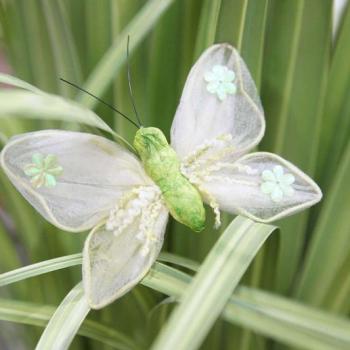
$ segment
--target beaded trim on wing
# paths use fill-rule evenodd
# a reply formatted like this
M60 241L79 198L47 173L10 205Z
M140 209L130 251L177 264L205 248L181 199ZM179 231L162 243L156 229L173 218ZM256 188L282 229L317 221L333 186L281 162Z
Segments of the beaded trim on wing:
M138 222L138 228L136 238L142 242L143 246L140 253L145 256L150 252L150 248L152 244L159 241L154 233L154 228L162 206L161 190L154 186L140 186L124 194L115 207L111 210L110 215L106 223L106 229L113 232L115 236L119 235L134 222Z
M233 153L235 149L232 143L232 134L223 134L211 140L207 140L199 146L190 154L184 159L181 165L181 172L202 194L208 201L208 203L213 210L215 215L215 227L218 228L221 224L219 205L214 196L207 191L204 185L205 181L212 181L216 179L230 183L233 180L229 177L219 176L212 174L222 169L234 168L239 170L248 174L253 174L257 171L248 166L234 163L227 161L227 157Z

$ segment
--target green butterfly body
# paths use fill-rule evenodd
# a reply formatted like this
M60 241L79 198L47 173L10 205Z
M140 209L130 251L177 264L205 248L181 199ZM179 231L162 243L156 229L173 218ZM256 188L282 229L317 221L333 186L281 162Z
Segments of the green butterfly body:
M135 136L134 145L143 163L146 172L159 187L162 193L164 200L169 211L176 220L196 231L200 231L204 229L205 223L205 211L201 197L197 189L181 174L180 167L180 161L175 151L168 143L165 136L160 129L152 127L138 129Z

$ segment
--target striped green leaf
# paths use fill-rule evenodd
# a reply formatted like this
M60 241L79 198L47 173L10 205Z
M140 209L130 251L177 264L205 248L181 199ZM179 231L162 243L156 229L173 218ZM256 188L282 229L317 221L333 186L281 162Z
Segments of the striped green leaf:
M190 286L186 291L180 305L174 312L151 349L197 349L213 324L218 317L236 286L260 247L276 227L255 223L248 219L238 217L229 225L210 252Z
M99 96L101 96L112 82L121 67L126 59L126 48L127 38L129 35L132 39L130 43L130 52L132 52L135 48L153 27L159 18L163 13L171 4L175 0L149 0L126 27L121 34L116 37L112 45L107 51L97 65L94 70L90 75L84 86L87 90L92 92ZM76 99L84 105L92 109L96 105L96 101L90 98L85 94L79 94Z
M27 302L0 299L0 320L42 327L46 326L52 317L55 311L55 307ZM85 320L78 332L79 335L89 338L110 346L115 349L124 350L138 349L138 348L134 341L122 333L112 328L107 327L97 322L90 320Z
M52 349L63 350L68 348L81 325L90 310L83 288L82 283L80 283L74 287L57 308L49 322L36 347L36 350L43 350Z

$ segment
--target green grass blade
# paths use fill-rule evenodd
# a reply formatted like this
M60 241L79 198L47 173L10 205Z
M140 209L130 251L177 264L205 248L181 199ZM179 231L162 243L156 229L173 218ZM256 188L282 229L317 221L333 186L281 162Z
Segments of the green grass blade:
M32 76L29 81L44 90L51 92L56 92L59 82L55 73L54 59L51 47L51 43L48 33L48 29L44 19L42 5L40 1L22 1L14 0L11 5L15 6L17 11L9 18L13 21L13 16L20 17L22 23L21 34L23 50L21 60L14 65L15 72L20 71L24 61L28 62L30 71Z
M36 347L36 350L43 350L52 349L63 350L68 348L82 323L90 310L83 288L82 283L78 283L69 293L58 307L49 322Z
M115 134L111 128L93 112L87 109L73 101L68 100L55 95L46 94L42 95L34 94L30 92L21 90L14 90L8 91L0 91L0 117L14 117L34 119L57 120L76 122L99 128L113 134Z
M164 252L160 254L160 255L157 259L157 261L168 263L176 265L187 268L188 269L193 271L197 271L199 269L200 265L200 264L190 259L174 254L166 252Z
M13 67L15 67L16 72L19 77L26 80L32 81L33 72L31 68L29 59L23 60L26 56L28 52L29 43L18 39L19 38L23 38L23 29L24 23L22 19L21 12L18 2L0 1L0 21L3 41L6 54Z
M348 141L348 146L332 184L332 185L324 201L322 209L320 213L320 218L315 227L314 234L307 253L305 263L301 275L301 279L296 292L297 297L311 304L320 306L324 303L327 293L334 283L334 277L346 260L349 253L348 243L349 241L349 213L350 193L349 179L350 167L350 144Z
M217 41L220 42L228 42L232 44L241 52L245 27L248 5L253 1L243 0L236 0L235 2L228 0L223 0L221 10L220 16L218 24ZM263 0L259 2L263 2Z
M0 81L1 83L11 85L20 88L39 94L43 94L44 92L36 87L18 78L8 74L2 73L0 73Z
M205 0L202 6L199 27L196 43L195 52L195 58L198 58L203 51L205 49L211 45L215 42L216 33L221 5L221 0Z
M64 9L62 1L43 1L42 6L52 49L54 61L56 68L56 78L59 83L59 90L63 96L72 96L72 91L69 86L59 81L59 78L62 77L78 84L82 81L82 71L76 49Z
M248 2L245 14L244 28L241 43L241 53L245 61L258 88L260 89L263 60L264 45L265 41L266 28L269 0L255 0Z
M240 279L261 246L270 234L274 231L275 227L256 223L248 219L238 217L232 222L219 239L208 255L190 286L186 291L179 307L175 310L166 326L164 326L152 349L197 349L213 324L221 312Z
M348 140L350 132L350 106L349 102L350 98L350 67L349 63L350 51L350 6L347 6L344 15L344 19L339 31L339 35L335 44L329 75L329 79L325 99L325 105L322 120L322 134L321 132L322 141L319 146L319 154L317 170L317 176L320 181L323 188L328 189L332 182L334 170L339 162Z
M349 272L350 268L350 254L348 254L342 265L335 275L332 282L327 294L323 300L322 307L331 312L336 313L342 315L348 315L350 308L350 301L349 297L350 291L350 276Z
M188 33L183 34L184 28L181 20L185 14L186 17L191 15L191 8L194 4L189 2L177 1L171 7L160 19L152 32L148 53L148 68L146 80L146 97L147 103L142 114L143 122L147 125L155 126L161 129L168 138L171 125L183 84L180 76L183 65L183 61L186 57L183 51L183 47L190 38L186 37ZM140 72L135 72L133 79L142 80L146 77ZM174 30L180 34L173 36ZM172 82L172 85L167 84L168 80ZM192 45L189 53L193 53ZM161 96L162 103L159 102L159 96ZM182 65L178 62L179 55ZM168 39L172 36L172 40ZM161 114L162 118L158 118Z
M350 323L347 319L333 316L329 314L281 297L275 295L250 288L240 287L233 296L225 309L223 317L228 321L239 324L244 327L247 327L257 332L287 344L296 346L301 349L324 350L344 350L349 349L350 343Z
M95 67L100 59L108 49L111 43L112 36L111 35L111 25L118 25L118 23L111 23L111 7L113 6L124 7L120 4L120 0L117 4L113 5L113 1L99 1L99 3L93 0L84 0L84 8L82 14L84 18L85 44L86 45L85 52L89 52L89 55L84 63L86 67L86 72L91 72Z
M315 171L315 166L320 138L320 130L331 50L331 39L332 1L328 0L321 3L317 0L301 1L274 1L271 5L264 57L262 87L262 100L267 118L267 125L266 134L262 143L263 148L281 155L295 164L308 174L312 176ZM276 286L277 290L286 293L291 286L302 253L307 225L308 213L305 212L282 221L280 225L282 233L277 267Z
M25 279L61 269L77 265L82 263L82 253L75 254L48 260L34 264L10 271L6 273L0 274L0 287Z
M340 349L345 349L350 345L349 333L350 322L287 299L268 293L245 287L238 287L223 311L223 317L228 321L250 329L263 335L271 337L284 343L309 349ZM191 277L186 274L175 269L156 262L149 274L144 279L141 283L155 290L181 300L187 288L191 281ZM14 301L0 300L0 319L15 322L44 326L53 313L53 308L47 307L29 306L32 304ZM104 339L106 343L112 345L114 339L120 338L111 331L106 332L113 335L111 340L104 329L96 330L97 325L87 319L78 333L99 340ZM52 265L51 270L81 264L81 254L76 254L69 256L50 260L41 264ZM35 264L37 272L28 276L29 266L24 268L13 271L15 276L22 276L18 280L34 276L48 271L47 266L45 270L43 265ZM1 275L0 280L1 286L4 284ZM17 280L11 277L11 284ZM61 265L57 262L61 258ZM33 267L30 271L35 271ZM346 347L342 347L345 343Z
M45 305L30 303L28 302L0 299L0 320L36 326L45 327L48 323L55 311L54 307ZM137 347L133 340L117 330L107 327L97 322L90 320L85 320L78 332L79 335L95 340L119 350L124 350L137 349Z
M4 273L0 274L0 287L33 277L38 276L43 274L61 269L78 265L82 263L82 253L74 254L52 259L47 260L37 263L26 266ZM160 261L178 265L189 269L195 271L198 269L199 264L189 259L173 254L164 252L159 255L158 260Z
M126 46L128 34L131 38L130 45L130 53L133 51L153 27L159 18L167 8L171 5L174 0L165 0L161 1L157 0L149 0L122 32L121 34L116 37L110 49L105 54L89 77L84 86L85 89L92 92L98 96L102 96L108 86L112 83L114 78L126 59ZM77 95L77 100L87 107L92 108L97 104L96 100L92 99L85 94L81 93Z
M347 349L350 345L350 321L337 317L285 298L269 293L246 287L238 287L226 306L222 315L223 319L279 341L285 344L297 346L304 349L319 350ZM191 277L179 271L161 264L156 263L142 283L161 292L172 296L178 300L182 299L186 289L191 281Z

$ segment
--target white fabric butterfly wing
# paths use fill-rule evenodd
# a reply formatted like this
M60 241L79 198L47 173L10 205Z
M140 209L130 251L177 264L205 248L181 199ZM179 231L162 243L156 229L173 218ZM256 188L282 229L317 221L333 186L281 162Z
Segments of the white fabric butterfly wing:
M207 176L202 185L216 200L220 209L231 213L244 215L257 221L266 222L270 222L292 214L311 206L316 203L321 199L322 195L321 191L314 181L291 163L274 154L265 152L258 152L246 155L236 161L229 166L221 168Z
M221 135L228 134L232 135L232 141L237 154L245 152L260 142L264 133L265 125L262 106L254 83L244 62L236 50L228 44L213 45L203 53L191 70L186 82L180 102L171 129L171 145L182 159L207 140L211 140ZM220 83L222 72L215 73L215 69L220 71L220 67L226 67L226 75L221 79L226 81L226 96L220 95L220 86L215 90L215 83Z
M92 308L101 308L126 293L142 279L156 259L161 249L168 216L168 211L161 198L160 190L146 174L140 161L131 153L117 144L101 137L84 133L49 130L20 135L10 140L1 154L1 164L5 172L16 187L33 206L49 221L56 226L69 231L80 231L93 228L85 243L83 255L83 276L84 288Z
M84 287L91 307L95 309L99 309L125 294L143 278L150 268L158 256L163 243L163 239L168 217L168 211L163 204L158 203L158 207L153 219L153 224L149 222L150 217L138 215L134 217L127 227L116 234L107 229L106 224L102 224L91 232L85 243L83 265L83 275ZM141 226L145 227L148 225L148 239L146 231L143 236ZM153 201L144 209L149 209L151 205L157 204Z
M153 183L145 173L139 160L130 152L113 142L101 137L84 133L53 130L47 130L17 136L10 140L1 153L1 166L15 186L30 203L49 221L56 226L65 230L76 232L90 229L108 215L111 209L125 191L139 185L148 185ZM48 166L44 163L53 163Z
M322 193L314 181L290 163L276 155L268 153L257 153L241 156L260 141L264 133L265 125L262 108L255 85L242 59L234 48L226 44L218 44L205 51L191 70L172 127L172 144L182 161L181 171L200 191L204 200L213 208L216 215L216 225L220 224L220 209L236 214L241 214L258 221L269 222L309 207L321 199Z

